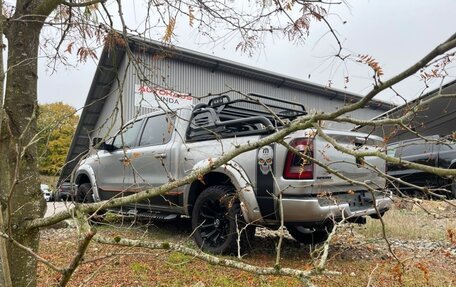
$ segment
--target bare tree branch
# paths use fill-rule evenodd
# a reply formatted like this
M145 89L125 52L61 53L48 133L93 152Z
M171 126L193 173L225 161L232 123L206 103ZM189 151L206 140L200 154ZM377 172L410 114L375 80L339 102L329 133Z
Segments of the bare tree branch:
M75 3L70 0L70 2L66 1L62 1L62 3L60 4L70 7L85 7L97 4L102 4L106 3L107 0L94 0L83 2L77 2Z
M69 266L62 272L63 275L60 282L59 281L59 286L63 287L66 286L72 275L76 269L79 265L85 254L87 248L90 242L94 236L95 236L96 232L95 230L90 230L80 242L77 252Z
M339 272L320 270L315 269L306 271L288 268L260 267L255 266L245 263L215 256L183 246L172 243L164 242L154 243L156 242L149 242L145 240L135 240L117 237L113 238L109 238L99 235L93 237L96 242L107 244L123 246L140 247L152 249L161 249L177 251L183 254L192 256L210 263L222 266L230 267L261 275L271 275L290 276L300 278L308 278L315 275L322 274L329 274L336 275L340 274Z

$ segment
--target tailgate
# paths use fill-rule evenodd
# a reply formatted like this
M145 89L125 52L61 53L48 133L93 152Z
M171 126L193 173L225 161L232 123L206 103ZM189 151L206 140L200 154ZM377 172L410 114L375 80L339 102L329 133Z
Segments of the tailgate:
M356 158L355 156L338 151L330 144L318 136L316 142L317 145L315 153L315 157L328 165L329 167L338 171L342 174L354 180L361 181L373 181L383 188L384 184L384 179L380 177L373 169L374 167L383 172L385 171L385 161L380 158L371 156L362 158ZM326 134L331 137L340 145L350 150L363 152L368 151L374 151L384 149L383 141L381 138L360 133L333 131L325 131ZM317 178L320 173L327 173L322 167L317 166L316 170ZM336 176L335 181L344 181Z
M338 151L335 147L321 137L318 136L313 139L313 157L317 160L330 168L351 179L366 183L377 189L383 189L385 186L385 179L377 174L374 167L383 172L385 171L385 161L380 158L371 156L363 158L356 158L355 156ZM303 194L313 194L343 192L361 190L367 190L362 186L355 186L318 165L314 163L313 170L313 177L308 179L291 179L286 175L281 177L281 182L280 186L284 190L284 194L294 195ZM375 136L368 136L362 133L340 131L326 130L325 133L332 138L340 145L348 149L358 151L365 151L384 150L384 146L382 138ZM296 132L286 138L287 142L291 142L297 138L309 138L314 132L310 130ZM280 164L282 170L286 170L287 164L285 161Z

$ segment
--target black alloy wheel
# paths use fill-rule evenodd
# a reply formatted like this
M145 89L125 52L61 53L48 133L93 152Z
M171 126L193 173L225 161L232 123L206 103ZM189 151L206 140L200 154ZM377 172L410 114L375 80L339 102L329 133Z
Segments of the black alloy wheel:
M194 232L194 238L197 245L204 251L215 254L219 254L236 253L238 245L238 234L237 230L241 230L245 225L243 219L239 201L235 196L233 187L229 186L211 186L204 190L197 199L192 212L192 228ZM240 244L241 250L244 250L248 241L253 236L254 228L247 228L241 233L240 240Z
M92 187L90 183L84 183L78 186L76 197L76 202L81 203L90 203L94 202L93 195Z

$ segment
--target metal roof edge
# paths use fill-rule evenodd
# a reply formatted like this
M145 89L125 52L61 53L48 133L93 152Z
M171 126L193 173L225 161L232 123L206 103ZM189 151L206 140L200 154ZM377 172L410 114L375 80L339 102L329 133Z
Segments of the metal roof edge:
M451 81L450 81L440 87L434 89L422 95L417 98L403 104L395 107L371 119L371 120L375 120L384 118L394 114L394 113L399 111L403 109L404 107L408 106L417 102L433 96L437 94L440 90L444 90L456 84L456 79ZM365 127L368 127L365 125L359 125L355 127L351 130L355 131L359 130Z
M431 91L418 97L418 98L412 100L401 105L396 106L393 108L373 118L372 119L372 120L379 119L394 113L395 112L400 110L409 105L433 96L441 90L443 90L455 84L456 84L456 79L451 81L450 81L440 87L436 88ZM358 126L355 128L359 128L363 126Z
M230 68L231 72L235 71L244 72L262 79L267 78L275 81L281 86L298 87L312 92L330 97L331 99L336 98L344 100L349 99L354 99L358 100L364 97L354 93L317 84L307 81L262 69L229 60L181 47L167 44L154 40L142 38L130 35L128 39L133 50L138 49L142 49L148 52L159 51L170 53L174 56L180 57L184 59L200 62L200 65L211 66L216 70L223 67ZM396 107L396 105L380 100L373 100L368 104L377 108L390 109Z

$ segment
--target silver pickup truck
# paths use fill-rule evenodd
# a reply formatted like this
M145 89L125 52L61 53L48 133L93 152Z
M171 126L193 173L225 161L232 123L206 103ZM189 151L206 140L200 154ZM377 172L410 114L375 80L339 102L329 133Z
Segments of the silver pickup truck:
M391 202L385 191L385 180L377 175L368 165L373 165L384 172L386 162L376 157L364 158L362 164L353 156L342 153L316 134L314 130L300 130L285 137L284 141L299 151L294 153L281 144L275 143L242 154L190 184L182 186L164 195L152 198L147 201L121 207L121 212L141 216L148 216L165 220L174 218L179 215L191 216L195 241L203 250L215 253L226 253L235 249L238 242L246 242L252 235L255 225L278 227L282 220L292 236L303 243L317 243L325 240L334 223L344 218L356 222L363 222L366 216L378 217L389 209ZM227 96L216 97L207 103L171 112L157 112L136 118L127 124L112 138L106 141L95 139L96 152L81 162L76 171L74 178L78 188L76 200L80 202L100 201L123 196L161 185L180 178L240 145L255 141L280 129L296 118L306 114L304 106L296 103L251 94L247 98L232 100ZM366 150L382 148L382 138L354 132L325 130L327 134L346 147ZM303 158L299 152L308 156L328 166L339 173L354 180L369 184L377 190L374 195L364 187L351 184L308 159ZM245 226L240 237L238 229Z

